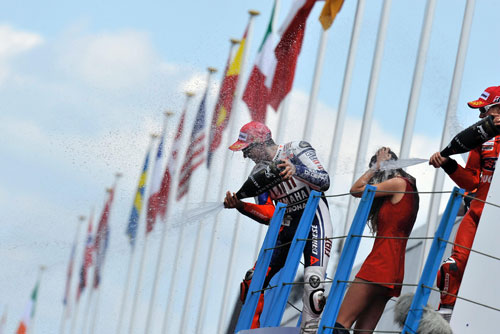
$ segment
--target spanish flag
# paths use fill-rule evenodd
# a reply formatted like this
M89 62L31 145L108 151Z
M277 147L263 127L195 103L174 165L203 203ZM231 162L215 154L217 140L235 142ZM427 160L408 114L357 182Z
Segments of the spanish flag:
M325 30L329 29L333 22L337 14L340 10L341 9L344 2L344 0L326 0L323 8L320 15L319 20L322 25L323 29Z
M210 129L208 149L207 166L209 169L214 151L220 146L223 132L228 124L231 113L237 83L239 77L248 29L247 27L234 57L231 62L231 54L229 57L224 74L224 78L221 85L218 98L213 115Z

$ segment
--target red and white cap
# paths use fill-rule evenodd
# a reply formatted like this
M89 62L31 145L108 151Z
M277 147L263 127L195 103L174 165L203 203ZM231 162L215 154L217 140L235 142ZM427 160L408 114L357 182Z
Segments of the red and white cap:
M239 136L237 141L228 148L233 151L238 151L247 148L250 144L257 143L263 143L272 138L270 129L264 124L259 122L252 121L244 125L240 130Z
M488 87L481 95L478 99L470 102L468 102L468 106L475 109L483 107L490 105L500 104L500 86L491 86L493 87Z

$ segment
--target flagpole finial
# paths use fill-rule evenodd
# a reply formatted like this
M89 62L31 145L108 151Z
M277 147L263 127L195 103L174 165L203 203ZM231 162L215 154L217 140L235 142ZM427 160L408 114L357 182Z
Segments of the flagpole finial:
M84 221L86 218L86 216L84 215L79 215L78 218L80 222Z
M233 45L238 44L242 41L237 39L231 38L230 41Z
M151 133L150 136L152 140L154 140L158 138L160 136L156 133Z
M109 193L111 193L113 189L111 188L106 188L106 192Z
M115 178L118 179L122 177L124 175L120 172L116 172L118 173L115 173Z
M213 73L217 72L217 69L213 67L208 67L208 71L211 73Z
M43 265L42 264L39 268L40 271L42 272L46 270L47 268L47 266Z
M168 118L174 115L174 112L173 112L169 110L168 110L164 112L164 115Z
M260 12L256 10L249 10L248 13L252 16L256 16L260 15Z
M194 92L190 91L186 91L185 93L188 98L190 98L194 96L195 94Z

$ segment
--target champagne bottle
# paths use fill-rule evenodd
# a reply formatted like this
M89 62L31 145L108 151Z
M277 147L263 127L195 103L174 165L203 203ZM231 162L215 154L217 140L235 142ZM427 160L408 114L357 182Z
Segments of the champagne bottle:
M283 163L282 161L278 161L270 164L264 168L254 174L249 176L248 178L236 194L236 198L240 199L257 196L263 193L272 188L283 181L280 173L284 168L278 168L277 165Z
M490 139L500 134L500 129L493 123L493 116L489 115L481 120L465 129L456 135L451 141L440 153L444 157L449 157L450 155L464 153L469 151L480 145Z

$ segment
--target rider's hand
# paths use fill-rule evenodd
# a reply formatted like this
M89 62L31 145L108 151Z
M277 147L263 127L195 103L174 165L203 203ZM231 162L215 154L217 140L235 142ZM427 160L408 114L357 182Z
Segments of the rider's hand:
M276 166L281 169L283 169L280 173L280 174L284 180L288 180L296 173L296 169L294 165L287 159L286 159Z
M436 152L430 157L429 161L429 165L431 165L435 167L435 168L439 168L440 167L449 160L449 158L441 156L440 152Z
M230 193L228 190L226 193L226 196L224 200L224 207L229 209L230 208L242 209L243 207L243 202L238 199L235 194L236 193Z

